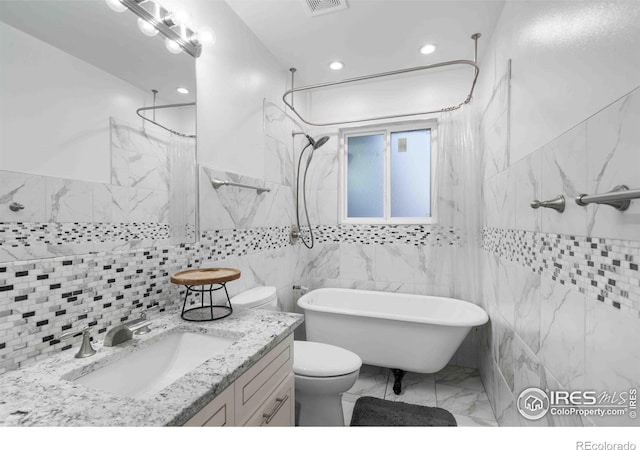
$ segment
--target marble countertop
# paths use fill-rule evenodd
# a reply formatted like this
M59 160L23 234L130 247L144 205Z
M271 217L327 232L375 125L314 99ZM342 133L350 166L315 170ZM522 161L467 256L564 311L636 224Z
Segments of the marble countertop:
M0 426L178 426L184 423L303 322L303 315L256 310L234 310L232 315L222 320L210 322L185 322L179 318L179 312L170 312L152 319L152 332L142 336L134 335L133 340L115 347L103 347L101 335L93 345L97 352L94 356L82 359L73 358L82 338L75 338L73 349L20 369L0 375ZM150 345L169 334L186 331L236 339L232 345L150 398L138 400L91 389L71 381L129 353Z

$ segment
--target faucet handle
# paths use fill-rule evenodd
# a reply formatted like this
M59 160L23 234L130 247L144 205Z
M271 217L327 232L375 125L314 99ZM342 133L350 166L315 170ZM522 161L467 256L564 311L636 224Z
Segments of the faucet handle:
M81 346L77 353L75 354L75 358L83 358L91 356L95 354L96 350L92 348L91 341L90 327L86 326L80 330L83 338ZM76 331L67 331L58 337L62 340L77 336L80 333Z
M70 330L63 333L57 339L64 340L80 335L82 332L83 336L85 332L90 330L90 326L85 326L85 327L78 331L74 330Z
M154 311L160 308L160 306L159 304L155 304L155 305L150 307L145 310L141 311L140 315L140 319L147 319L147 313L151 311Z

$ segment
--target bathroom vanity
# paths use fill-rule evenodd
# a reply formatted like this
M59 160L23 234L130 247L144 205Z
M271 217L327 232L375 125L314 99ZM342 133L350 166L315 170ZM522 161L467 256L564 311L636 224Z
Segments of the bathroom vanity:
M94 346L98 353L88 358L75 359L73 349L20 369L0 375L0 426L283 426L294 426L293 345L293 330L303 322L303 315L256 310L236 310L227 318L216 322L192 323L181 321L176 310L153 319L151 332L116 347L102 347L100 336ZM200 334L232 341L230 345L166 386L159 384L157 391L129 386L137 381L126 375L114 382L115 387L105 384L98 388L84 381L98 372L108 373L109 366L134 361L159 344L172 341L171 336Z
M292 371L293 349L293 336L289 335L285 340L264 356L245 372L231 385L185 423L185 426L295 426L294 377Z

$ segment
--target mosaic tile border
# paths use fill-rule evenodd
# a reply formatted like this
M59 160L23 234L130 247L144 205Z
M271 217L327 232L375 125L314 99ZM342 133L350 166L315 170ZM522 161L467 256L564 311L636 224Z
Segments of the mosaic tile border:
M322 225L314 227L315 237L319 243L335 242L340 243L381 244L412 244L418 246L460 246L462 241L459 231L453 227L445 227L437 225L383 225L341 224L336 226Z
M270 250L282 248L290 245L289 240L290 227L265 227L261 228L241 229L211 230L202 232L200 243L204 246L208 247L208 253L205 258L211 259L249 254L259 251Z
M73 243L100 242L124 240L169 239L171 234L171 226L166 223L95 223L81 222L59 223L28 223L16 222L10 223L0 222L0 246L26 246L42 243L52 245L59 245Z
M13 222L0 222L0 262L27 260L86 254L92 252L122 250L167 245L171 244L172 227L165 223L97 223L79 222L57 223Z
M596 300L607 304L636 318L640 318L640 242L535 232L509 229L485 228L482 234L483 249L503 259L517 263L539 274L551 277L555 281L573 286L582 293Z

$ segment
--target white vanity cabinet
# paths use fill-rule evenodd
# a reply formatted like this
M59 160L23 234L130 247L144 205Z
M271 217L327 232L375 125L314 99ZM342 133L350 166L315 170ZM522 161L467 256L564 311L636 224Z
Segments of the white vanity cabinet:
M292 370L293 354L293 336L292 334L258 361L237 379L233 384L228 387L188 421L184 426L294 426L295 422L294 378Z

